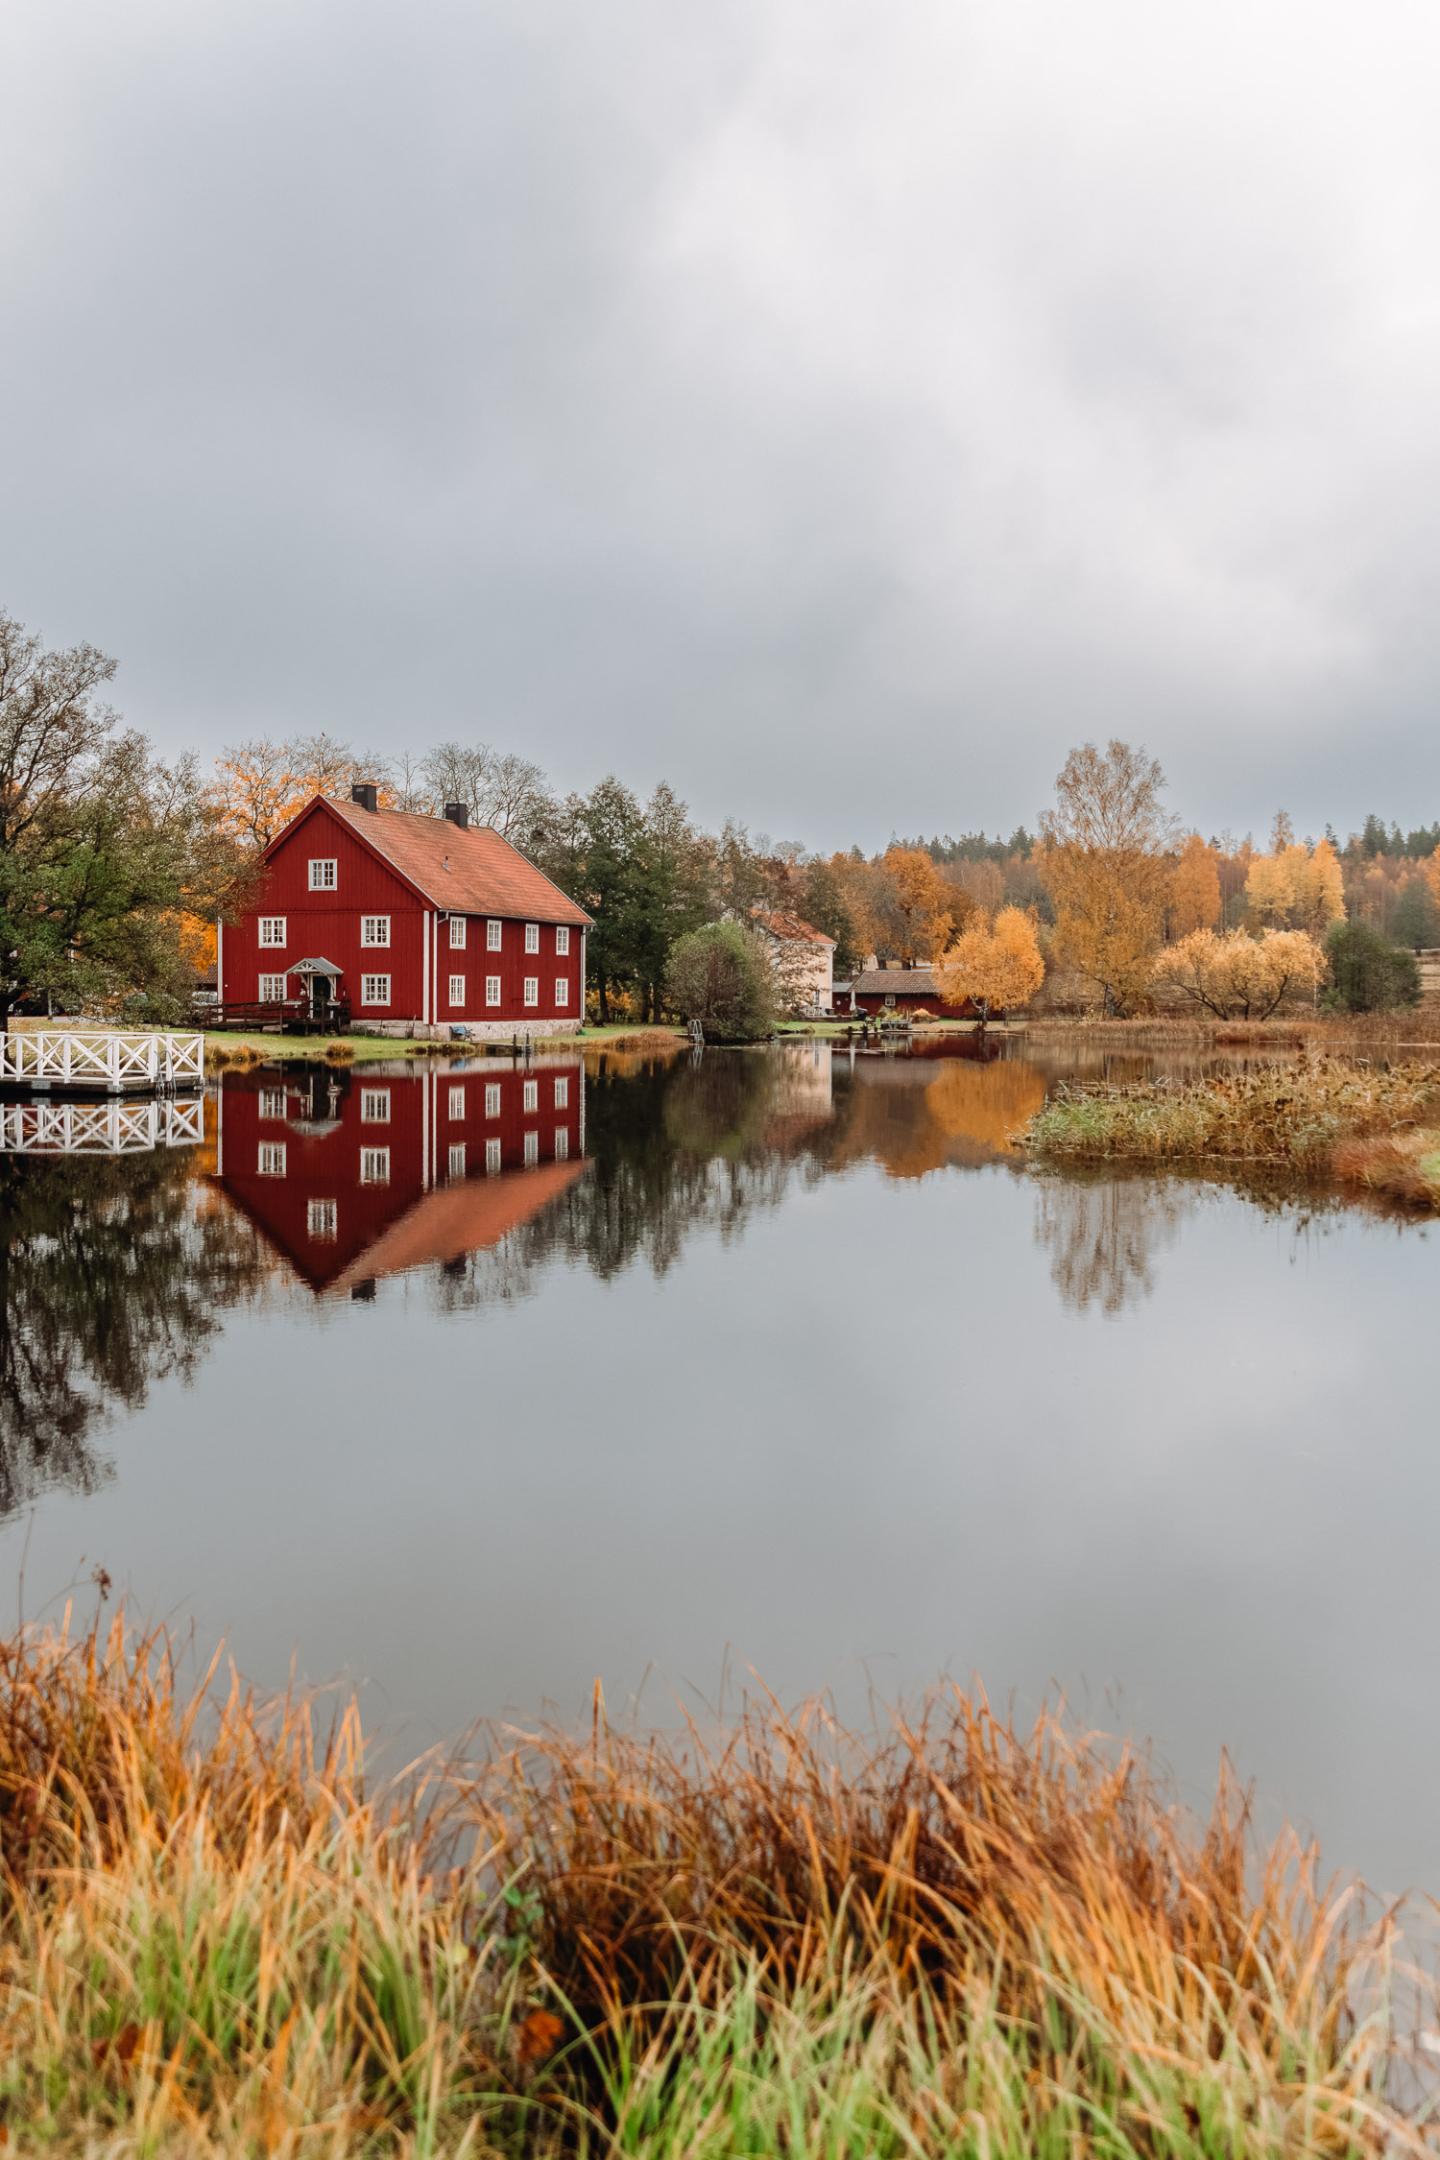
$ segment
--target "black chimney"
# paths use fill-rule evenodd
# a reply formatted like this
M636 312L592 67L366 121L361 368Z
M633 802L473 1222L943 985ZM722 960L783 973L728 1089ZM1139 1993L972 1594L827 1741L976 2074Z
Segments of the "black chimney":
M468 829L469 810L468 805L462 802L450 802L444 806L444 818L460 829Z
M373 814L378 810L378 792L376 784L353 784L351 791L351 801Z

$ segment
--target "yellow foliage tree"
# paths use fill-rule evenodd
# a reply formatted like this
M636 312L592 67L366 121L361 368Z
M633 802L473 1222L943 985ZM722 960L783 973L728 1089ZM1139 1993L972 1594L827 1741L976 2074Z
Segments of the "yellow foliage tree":
M1186 841L1174 874L1171 918L1174 935L1182 937L1197 929L1213 929L1219 921L1221 912L1221 891L1218 854L1198 833L1192 833Z
M898 846L890 846L876 867L875 909L879 941L888 942L895 956L907 967L941 949L955 924L968 910L967 898L945 877L928 851Z
M358 757L351 747L321 732L286 743L258 737L226 749L217 763L213 799L222 829L234 837L262 851L317 793L343 797L353 783L365 779L378 782L380 804L390 808L396 800L383 759Z
M1220 1019L1268 1017L1287 995L1315 992L1327 972L1325 957L1317 941L1305 931L1271 929L1254 936L1240 929L1222 935L1201 928L1162 951L1154 965L1155 981L1183 992L1197 1005Z
M1000 909L992 919L977 913L942 957L936 968L937 987L948 1004L969 1001L977 1007L982 1028L994 1011L1007 1012L1027 1005L1042 985L1045 971L1032 918L1014 906Z
M1056 906L1055 954L1096 986L1108 1013L1124 1013L1146 992L1174 877L1168 855L1174 828L1161 803L1164 773L1142 750L1116 740L1103 753L1092 743L1072 752L1056 781L1056 807L1044 815L1038 867Z
M1331 841L1322 839L1311 851L1301 842L1284 842L1268 855L1254 857L1246 878L1246 900L1251 917L1257 926L1301 930L1319 938L1335 922L1345 919L1343 869Z

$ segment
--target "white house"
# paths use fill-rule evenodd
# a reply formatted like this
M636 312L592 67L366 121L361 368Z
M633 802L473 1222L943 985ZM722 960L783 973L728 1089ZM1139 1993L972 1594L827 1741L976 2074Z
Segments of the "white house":
M785 911L756 908L752 913L752 925L766 939L784 1007L792 1011L831 1011L833 1000L833 966L836 941L797 916Z

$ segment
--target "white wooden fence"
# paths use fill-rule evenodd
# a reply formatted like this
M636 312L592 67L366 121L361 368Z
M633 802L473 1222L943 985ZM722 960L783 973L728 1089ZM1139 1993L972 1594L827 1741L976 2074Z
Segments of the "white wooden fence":
M115 1156L197 1144L204 1140L204 1101L199 1097L178 1100L78 1102L52 1100L0 1105L0 1153L47 1155L96 1154Z
M204 1085L204 1036L194 1032L38 1029L0 1035L0 1084L44 1093L55 1089L117 1094L199 1089Z

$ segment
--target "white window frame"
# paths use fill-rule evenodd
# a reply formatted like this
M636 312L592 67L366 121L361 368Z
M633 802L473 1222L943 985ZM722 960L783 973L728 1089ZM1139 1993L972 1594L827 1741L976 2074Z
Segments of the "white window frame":
M539 1000L539 978L527 976L524 980L524 992L523 1001L526 1008L538 1008Z
M452 1008L463 1008L466 1001L466 976L452 973L449 978L449 1002Z
M361 922L361 944L363 948L388 949L391 944L391 926L392 918L388 915L362 915Z
M466 1091L463 1085L451 1085L448 1090L448 1113L451 1120L463 1120L466 1115Z
M259 1093L259 1119L264 1120L284 1120L287 1110L287 1090L283 1087L262 1087Z
M391 1174L391 1149L386 1147L361 1147L359 1162L359 1182L364 1185L389 1184Z
M462 915L452 915L449 920L449 945L452 950L464 950L467 945L467 919Z
M569 1150L570 1137L568 1127L560 1126L554 1134L554 1160L563 1161L569 1158Z
M338 889L338 858L310 858L308 862L308 890L313 891L334 891Z
M569 1107L569 1081L568 1076L556 1076L553 1085L553 1104L556 1109L564 1109Z
M389 1123L391 1118L391 1090L387 1087L361 1087L360 1118L362 1123Z
M538 923L526 923L525 928L525 938L524 949L527 954L534 954L540 951L540 927Z
M338 1201L333 1198L310 1198L307 1203L307 1233L312 1240L323 1241L334 1241L338 1235Z
M463 1179L466 1174L466 1144L461 1142L449 1144L447 1159L447 1176L452 1179Z
M257 1149L257 1175L264 1177L275 1177L284 1178L287 1174L287 1147L285 1142L261 1140Z
M539 1105L538 1080L528 1079L523 1082L522 1105L522 1114L527 1115L538 1113Z
M362 974L360 1004L365 1007L374 1008L391 1005L393 977L389 973L381 974ZM383 991L373 991L372 986L383 985Z
M258 944L263 949L283 949L287 941L287 918L282 915L272 916L262 916L258 918Z
M570 931L568 926L558 924L555 931L555 949L557 956L568 956L570 949Z
M569 999L569 978L562 976L555 978L554 989L554 1001L557 1007L568 1007Z
M523 1162L526 1167L534 1166L539 1161L539 1135L537 1130L527 1130L523 1137Z
M485 1089L485 1116L487 1120L500 1117L502 1108L502 1091L499 1083L487 1083Z
M258 1001L262 1003L284 1003L286 978L284 973L277 974L261 973L258 978Z
M485 1142L485 1167L487 1175L495 1175L502 1170L501 1143L498 1138L490 1138Z
M499 919L492 919L487 920L486 931L486 945L488 951L498 951L502 950L503 922Z
M486 1007L498 1007L501 1003L501 977L492 975L486 977Z

